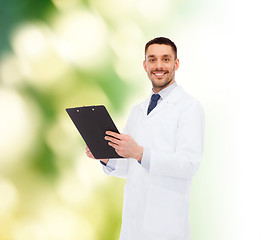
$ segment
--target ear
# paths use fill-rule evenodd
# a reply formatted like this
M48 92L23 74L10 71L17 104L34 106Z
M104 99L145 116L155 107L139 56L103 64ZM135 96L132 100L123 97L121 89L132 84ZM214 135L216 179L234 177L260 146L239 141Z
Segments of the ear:
M146 60L144 60L143 63L144 70L147 72Z
M175 71L178 70L179 66L179 60L180 59L176 58L175 63Z

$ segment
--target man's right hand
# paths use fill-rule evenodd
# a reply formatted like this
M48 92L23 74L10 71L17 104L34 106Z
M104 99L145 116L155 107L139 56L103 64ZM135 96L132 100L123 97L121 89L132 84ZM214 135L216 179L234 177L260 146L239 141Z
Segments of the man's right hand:
M86 155L90 158L101 161L105 163L107 166L107 164L109 160L110 159L96 159L93 155L88 147L86 145Z

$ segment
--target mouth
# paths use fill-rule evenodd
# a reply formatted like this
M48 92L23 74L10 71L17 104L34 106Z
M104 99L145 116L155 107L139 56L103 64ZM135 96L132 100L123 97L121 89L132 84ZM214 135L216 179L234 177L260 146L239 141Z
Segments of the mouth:
M164 72L158 71L160 72L153 72L153 74L157 77L162 77L168 73L167 71L162 71Z

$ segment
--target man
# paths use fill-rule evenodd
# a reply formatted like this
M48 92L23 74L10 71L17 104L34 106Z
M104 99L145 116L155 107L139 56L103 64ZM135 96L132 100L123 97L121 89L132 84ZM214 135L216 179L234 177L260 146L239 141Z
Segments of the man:
M179 61L175 44L167 38L159 37L148 42L145 47L145 58L143 65L152 84L152 95L148 99L134 107L131 112L123 134L119 134L107 131L105 138L121 157L122 155L126 159L100 159L104 165L103 170L110 175L126 178L127 182L124 191L124 204L120 240L190 240L189 217L189 199L191 180L199 166L203 150L204 126L204 116L202 108L199 102L175 83L175 72L179 67ZM88 157L94 158L90 151L86 148Z

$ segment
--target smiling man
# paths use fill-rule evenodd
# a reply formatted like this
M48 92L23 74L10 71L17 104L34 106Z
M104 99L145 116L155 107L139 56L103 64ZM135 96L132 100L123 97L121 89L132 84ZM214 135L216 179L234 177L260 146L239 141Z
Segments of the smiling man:
M174 83L175 81L175 72L179 66L179 60L177 57L177 51L175 46L160 44L150 44L152 45L147 44L145 51L146 59L143 64L144 68L148 75L148 76L152 83L153 87L153 91L156 93Z
M132 109L123 134L119 134L108 131L105 138L109 143L123 159L100 159L104 170L107 174L127 179L124 191L124 204L120 240L190 240L189 213L189 200L191 181L199 166L203 150L204 128L204 114L200 102L184 91L175 81L175 72L179 67L179 61L175 44L169 38L159 37L148 42L145 47L145 58L143 65L152 84L152 93L145 101L137 105ZM87 157L94 158L90 150L86 147Z

